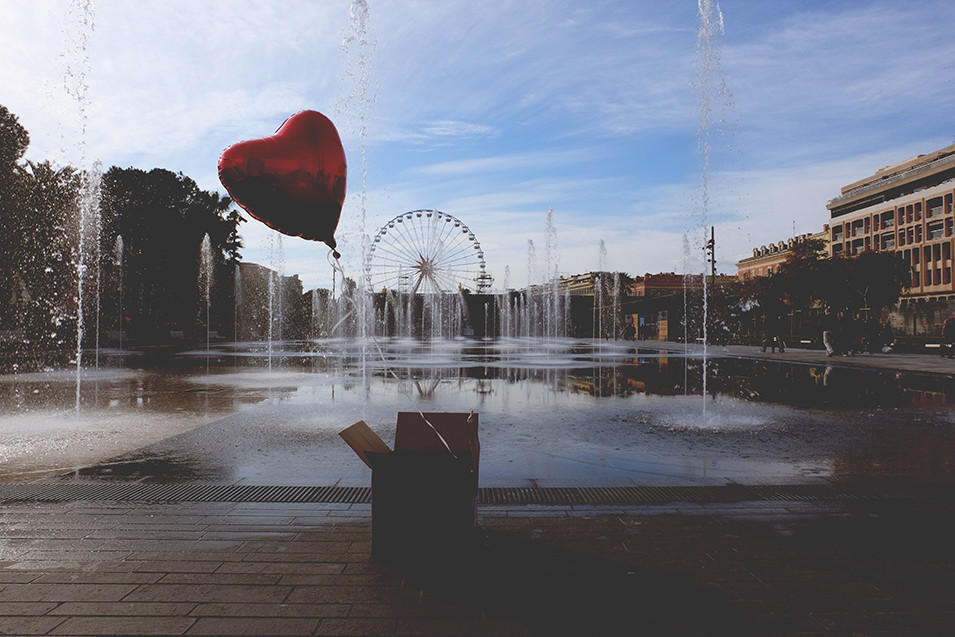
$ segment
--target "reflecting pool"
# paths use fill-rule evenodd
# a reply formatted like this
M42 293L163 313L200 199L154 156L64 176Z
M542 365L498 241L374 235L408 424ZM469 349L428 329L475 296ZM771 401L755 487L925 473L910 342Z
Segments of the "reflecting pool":
M363 419L390 445L397 411L474 411L480 414L482 486L661 484L738 481L794 481L814 477L891 475L933 480L955 474L955 387L950 376L863 369L846 364L810 365L774 360L723 357L707 359L707 397L702 396L704 361L698 356L641 348L630 342L521 339L424 341L400 340L331 340L274 344L224 344L194 351L163 349L100 352L101 367L81 374L57 370L0 376L0 482L24 482L56 476L288 485L370 484L370 473L338 436L338 430Z

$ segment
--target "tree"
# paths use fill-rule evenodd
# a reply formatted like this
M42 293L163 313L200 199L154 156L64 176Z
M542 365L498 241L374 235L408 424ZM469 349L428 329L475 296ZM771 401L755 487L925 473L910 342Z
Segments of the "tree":
M910 267L893 252L874 252L868 251L848 260L847 292L848 308L855 310L866 310L876 317L885 309L898 303L901 293L908 288L911 281Z
M896 304L911 280L909 268L894 252L864 252L856 256L842 256L829 259L824 256L821 241L810 240L798 243L791 250L787 260L774 276L754 279L745 286L743 301L749 302L759 316L752 317L755 324L766 314L779 312L785 304L788 315L798 316L793 330L805 332L818 332L819 311L834 314L844 312L852 316L864 311L877 318L887 308Z
M2 317L5 328L17 331L27 347L23 351L71 350L75 347L76 301L75 268L77 247L73 221L79 189L79 177L72 168L55 169L47 162L36 164L30 162L20 168L14 185L16 205L3 211L3 235L9 239L4 248L2 281L5 297L9 299L8 312Z
M163 169L143 170L112 167L103 177L103 268L113 267L112 249L119 235L123 239L123 311L126 316L125 325L139 337L151 340L168 337L170 331L195 332L200 300L198 286L200 249L205 235L209 236L217 282L213 306L219 308L218 325L228 322L221 309L232 307L232 279L241 244L236 226L243 220L232 207L232 199L203 191L190 178Z
M29 134L7 108L0 106L0 234L3 238L3 248L0 252L0 330L13 332L12 347L17 352L16 361L31 359L49 361L48 351L69 352L75 346L76 320L75 254L76 248L74 220L79 190L79 177L72 168L55 168L48 162L21 162L29 144Z
M0 173L7 173L12 171L17 162L21 160L29 146L30 141L28 132L19 122L17 116L12 113L4 106L0 105Z
M823 284L828 262L825 251L825 242L820 239L808 239L796 242L790 249L786 261L778 268L778 272L773 278L775 285L775 292L792 306L807 309L811 308L819 300L818 291Z

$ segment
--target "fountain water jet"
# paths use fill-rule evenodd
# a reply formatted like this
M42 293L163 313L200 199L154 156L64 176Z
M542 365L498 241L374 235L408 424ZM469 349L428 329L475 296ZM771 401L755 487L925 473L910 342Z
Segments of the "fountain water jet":
M87 143L89 71L91 66L89 54L90 40L95 27L95 10L91 2L75 1L68 6L68 23L81 25L79 29L68 29L65 34L67 49L61 57L66 63L63 86L66 93L73 101L78 129L70 133L79 159L80 187L77 207L77 230L74 263L76 275L76 379L75 408L78 413L81 406L83 359L86 319L84 306L89 265L91 261L99 265L100 210L100 179L102 171L97 161L92 169L87 169ZM96 339L98 345L98 324ZM98 347L96 353L98 365Z
M281 234L275 233L269 235L269 256L270 268L268 276L268 369L271 373L273 366L273 357L275 340L281 342L283 337L282 328L284 319L282 302L283 295L284 253Z
M124 247L122 235L117 235L114 247L114 259L113 263L117 270L118 276L118 286L119 290L118 301L118 331L119 349L122 353L123 348L124 330L123 303L124 267Z
M200 247L199 272L198 281L201 294L204 302L205 316L206 347L207 355L211 350L211 325L210 321L211 311L211 295L214 276L214 271L212 255L211 243L209 235L205 234Z
M705 255L708 244L706 235L709 224L710 204L710 173L713 148L710 135L714 132L714 111L720 100L729 103L729 94L722 71L718 40L724 33L723 15L717 0L698 0L700 23L697 40L698 64L698 75L697 86L700 98L700 116L697 151L700 157L700 202L697 226L689 231L684 239L685 255L697 245L701 259L702 314L703 416L706 417L707 350L709 338L708 333L708 291L705 262Z

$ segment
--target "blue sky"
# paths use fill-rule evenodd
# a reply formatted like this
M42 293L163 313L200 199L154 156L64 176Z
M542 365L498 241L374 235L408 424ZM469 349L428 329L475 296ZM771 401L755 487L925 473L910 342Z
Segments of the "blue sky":
M955 143L955 16L950 1L827 1L723 0L710 9L724 29L713 37L709 71L702 74L701 7L697 2L509 0L482 3L451 0L165 1L161 2L0 0L0 40L6 45L0 64L0 102L16 114L32 136L29 159L181 171L207 189L225 193L216 175L217 156L233 142L270 135L289 115L306 108L322 111L339 126L349 163L349 192L337 234L345 273L357 278L361 272L361 243L397 213L435 207L464 221L481 243L495 286L523 286L529 279L528 241L543 255L549 209L557 239L548 269L569 275L603 268L637 274L667 271L703 271L701 243L715 225L719 271L735 274L735 262L757 246L820 229L827 220L826 202L844 185L893 163ZM306 287L331 286L332 271L322 244L282 237L283 270L300 275ZM276 233L253 219L243 226L244 259L269 264ZM358 46L354 9L369 9L365 47ZM85 71L85 93L70 95L79 71ZM704 99L709 105L710 126L701 138ZM701 139L711 148L704 170ZM544 265L529 276L539 280Z

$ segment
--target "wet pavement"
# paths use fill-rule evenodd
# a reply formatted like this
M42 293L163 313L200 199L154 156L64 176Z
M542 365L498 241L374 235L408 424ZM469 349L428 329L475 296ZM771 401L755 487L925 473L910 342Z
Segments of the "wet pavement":
M949 414L914 431L932 451L902 457L884 471L870 465L839 476L765 475L750 484L839 482L850 478L870 496L837 500L799 495L799 488L779 500L670 502L637 506L483 505L478 508L479 531L472 550L415 565L387 563L371 557L371 505L340 503L229 502L7 501L0 508L0 633L73 635L188 634L414 635L629 634L672 635L947 635L955 633L955 554L950 531L955 520L955 489L949 402L937 407ZM946 377L955 372L955 361L936 356L893 354L827 359L824 352L788 349L784 354L761 353L757 348L708 348L724 356L812 365L852 366ZM732 477L693 477L693 481L732 483ZM686 483L686 475L647 481Z
M893 370L901 372L913 372L950 375L955 374L955 359L941 355L941 349L936 353L911 353L899 352L877 353L863 353L845 356L841 355L827 356L824 350L807 348L803 346L790 347L783 352L773 352L768 349L763 353L759 347L746 345L707 345L706 352L712 356L727 356L829 366L836 367ZM680 352L687 350L694 353L701 353L705 350L702 344L689 344L655 341L639 341L638 345L649 343L663 351Z

